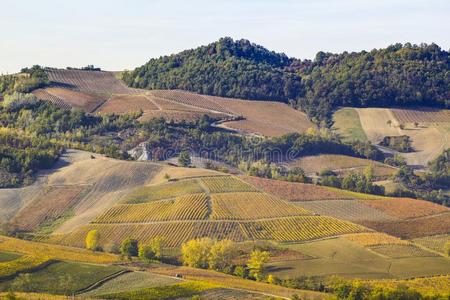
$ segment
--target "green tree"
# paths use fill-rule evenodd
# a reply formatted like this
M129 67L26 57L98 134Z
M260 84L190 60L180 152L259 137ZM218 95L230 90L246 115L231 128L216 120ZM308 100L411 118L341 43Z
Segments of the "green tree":
M128 238L124 240L121 245L120 250L121 255L130 259L134 256L138 256L138 241L134 239L130 238Z
M247 272L246 267L238 265L240 266L236 266L234 270L233 274L239 277L246 278L247 278Z
M183 264L187 266L199 268L208 268L208 263L210 252L213 242L210 238L205 237L205 238L191 240L183 244L181 249L182 251L182 256Z
M444 251L446 256L450 257L450 242L446 242L444 246Z
M179 154L178 161L179 165L183 167L187 167L190 166L191 162L191 160L189 152L185 151L183 151Z
M264 275L264 271L265 265L269 260L271 254L267 251L255 250L251 253L250 258L247 263L247 265L250 271L250 276L251 276L259 281L263 279Z
M138 250L138 254L139 258L143 261L149 262L155 259L156 257L155 253L151 245L147 244L143 245L140 245Z
M150 240L149 245L154 253L155 253L156 258L161 259L163 258L163 251L165 244L166 240L164 237L160 236L156 236Z
M235 257L236 253L236 246L234 242L228 239L224 239L215 243L211 246L210 253L208 261L209 264L209 268L220 271L231 264L231 260Z
M99 245L100 235L98 231L96 230L92 230L88 232L88 233L85 240L86 246L87 249L92 250L94 251L99 249Z

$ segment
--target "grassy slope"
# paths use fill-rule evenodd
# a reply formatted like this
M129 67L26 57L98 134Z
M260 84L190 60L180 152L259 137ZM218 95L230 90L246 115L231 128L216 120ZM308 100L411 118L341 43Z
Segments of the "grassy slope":
M18 276L11 280L0 282L0 290L5 291L12 289L22 291L36 292L56 294L63 294L65 295L74 293L79 290L86 288L104 278L120 271L122 268L115 266L105 266L68 262L57 262L50 265L45 268L32 273L24 274Z
M363 142L367 141L367 137L362 127L359 117L358 113L355 109L351 108L342 108L334 113L333 118L334 123L333 128L342 136L344 140L348 141L355 140L363 141Z

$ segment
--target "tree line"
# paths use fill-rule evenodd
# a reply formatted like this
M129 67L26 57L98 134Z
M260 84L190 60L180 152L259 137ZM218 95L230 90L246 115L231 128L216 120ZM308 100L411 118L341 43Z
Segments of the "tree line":
M234 40L230 38L223 38L216 42L180 53L154 59L130 72L123 73L123 80L132 87L150 89L183 89L203 94L239 98L282 101L291 103L308 114L315 121L330 121L330 113L339 106L369 107L374 106L415 106L420 105L431 106L450 107L450 78L448 74L450 67L449 53L435 44L395 44L383 49L338 54L318 52L314 60L300 60L276 53L246 40Z

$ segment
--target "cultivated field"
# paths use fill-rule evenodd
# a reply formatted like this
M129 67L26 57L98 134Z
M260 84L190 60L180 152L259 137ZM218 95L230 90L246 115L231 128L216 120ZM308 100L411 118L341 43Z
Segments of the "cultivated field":
M215 97L208 97L213 99L225 106L235 115L244 117L244 120L226 122L221 125L245 133L273 137L282 135L293 132L303 132L310 128L316 127L306 116L303 112L294 109L286 104L277 102L265 101L251 101L225 98Z
M114 73L111 72L95 71L71 70L59 69L48 69L47 73L52 84L58 87L84 92L90 93L113 94L132 94L138 92L134 89L131 89L115 77Z
M382 179L388 177L394 173L397 169L393 167L371 160L343 155L329 154L320 154L322 155L306 156L288 163L288 167L300 167L308 174L314 174L319 173L324 170L331 170L339 175L344 176L351 172L363 174L366 167L372 164L373 168L373 173L374 177Z
M415 151L410 153L402 153L401 155L406 158L408 164L418 166L426 167L427 163L442 153L442 151L450 146L450 131L446 130L446 124L448 127L450 121L444 122L447 118L441 116L449 114L447 111L429 112L424 112L421 110L417 113L419 117L404 117L411 114L411 110L376 108L359 108L357 110L361 121L362 127L370 142L374 144L380 143L385 136L397 136L406 135L410 137L412 141L412 146ZM410 120L416 120L417 124L405 123L401 120ZM431 123L422 121L436 117L437 121ZM396 118L400 115L400 119ZM436 116L431 115L436 114Z
M167 183L160 185L148 186L140 187L134 190L123 199L122 202L132 204L143 203L158 200L172 198L180 196L187 194L192 194L201 193L205 192L200 184L198 179L189 179Z
M384 222L366 221L362 223L364 226L395 236L405 239L410 239L434 235L447 234L450 230L450 213L442 214L422 217L413 219L404 220L388 222Z
M388 198L390 199L368 200L361 200L364 204L369 206L377 210L381 211L390 216L401 219L406 219L415 218L450 212L450 209L441 205L436 204L429 201L407 198Z
M117 262L120 258L117 256L112 254L99 252L94 252L86 250L62 246L36 242L34 242L18 239L2 236L0 236L0 251L10 252L23 254L27 256L42 257L49 259L53 259L71 261L93 263L99 263L97 264Z
M289 201L307 201L322 200L357 199L362 195L371 198L376 196L365 195L326 187L318 186L310 184L296 183L248 176L241 176L240 178L261 190L267 193L272 194Z
M406 245L390 244L388 245L381 245L371 246L370 249L382 255L392 258L397 258L418 257L434 257L438 256L437 254L424 250L412 244Z
M446 234L444 235L428 236L421 238L413 239L412 241L417 244L425 247L432 250L442 253L444 253L445 249L445 245L446 243L450 243L450 234Z
M369 232L367 233L361 233L344 235L343 237L348 240L356 243L362 246L366 246L387 245L408 245L409 242L383 233L375 232Z
M64 109L78 108L90 113L95 111L99 106L107 100L107 96L97 94L82 92L74 90L64 88L50 87L52 88L39 89L32 92L38 98L42 100L49 101Z
M446 122L444 123L450 122L450 110L442 109L438 109L422 107L421 109L420 107L415 109L391 109L394 115L399 122L404 123L427 123Z
M318 200L314 201L309 201L295 202L300 206L312 212L322 215L326 215L341 219L347 220L358 223L366 221L391 221L398 220L398 218L390 216L389 214L366 205L358 200Z
M301 208L283 201L272 196L257 192L242 192L238 193L231 193L213 194L211 197L211 207L212 211L211 218L218 220L248 220L264 218L269 218L304 215L309 214L309 212Z
M95 112L102 114L117 114L136 113L142 111L154 111L159 109L157 105L144 95L116 95L112 97L103 105Z
M201 220L206 218L208 214L207 199L206 195L202 194L194 194L192 195L181 196L173 200L156 201L142 204L119 204L114 206L110 209L93 220L92 223L138 223L158 221L191 220Z
M252 186L235 177L229 176L225 176L223 177L216 177L202 178L201 181L206 187L210 193L219 193L240 192L251 192L257 190Z
M343 108L336 111L333 115L333 121L334 123L332 127L343 139L347 141L358 140L363 142L367 141L367 137L362 127L361 123L360 118L357 111L353 108Z

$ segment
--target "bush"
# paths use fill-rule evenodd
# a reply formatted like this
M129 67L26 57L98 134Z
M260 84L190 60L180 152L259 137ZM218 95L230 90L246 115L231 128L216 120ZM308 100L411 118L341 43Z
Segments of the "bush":
M124 240L121 245L120 250L121 255L130 259L134 256L138 256L139 251L138 250L138 241L134 239L128 238Z
M156 259L156 255L151 245L140 245L139 247L138 254L139 258L143 261L149 262L155 259Z

